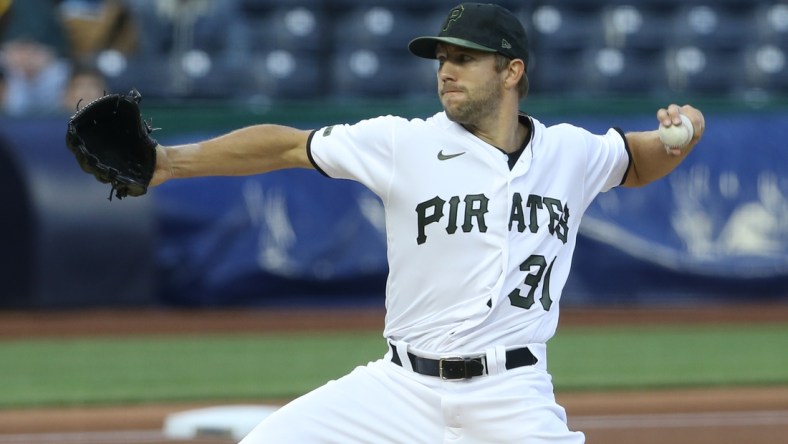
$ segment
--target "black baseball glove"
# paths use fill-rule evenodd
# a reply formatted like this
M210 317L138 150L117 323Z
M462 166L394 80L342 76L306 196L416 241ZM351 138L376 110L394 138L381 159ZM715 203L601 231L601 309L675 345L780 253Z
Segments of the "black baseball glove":
M111 184L110 201L113 194L119 199L128 196L139 196L145 194L154 172L156 161L156 150L157 142L149 136L152 131L151 125L142 118L139 106L141 96L138 91L132 90L127 94L109 94L95 100L76 112L69 120L66 136L66 145L75 156L81 168L86 172L92 174L101 182Z

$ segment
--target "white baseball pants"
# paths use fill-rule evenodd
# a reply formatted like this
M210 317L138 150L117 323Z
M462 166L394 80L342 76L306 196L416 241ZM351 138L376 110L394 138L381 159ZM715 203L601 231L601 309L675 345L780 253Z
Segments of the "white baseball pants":
M327 443L345 444L356 443L373 444L382 443L423 444L454 443L581 444L585 442L584 434L567 429L565 410L555 402L551 376L546 372L544 346L535 351L540 362L533 366L506 370L501 360L495 357L495 348L487 352L487 375L459 381L444 381L437 377L421 375L410 371L407 357L401 357L406 369L391 362L391 349L383 359L355 368L350 374L324 385L284 406L267 418L242 440L240 444L261 444L265 443L298 444Z

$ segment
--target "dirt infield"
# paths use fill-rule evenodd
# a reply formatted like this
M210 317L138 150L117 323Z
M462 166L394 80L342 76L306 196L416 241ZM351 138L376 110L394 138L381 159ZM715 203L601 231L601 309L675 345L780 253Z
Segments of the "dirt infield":
M589 443L672 443L759 444L783 442L788 433L788 387L754 388L564 393L557 393L558 401L566 407L572 428L585 431ZM380 310L257 310L205 311L133 310L115 311L99 310L62 312L0 312L0 340L16 338L143 334L285 331L359 330L382 329L383 315ZM226 437L212 437L191 441L167 441L161 433L164 418L169 414L206 406L202 404L167 404L11 410L0 410L0 444L65 443L164 443L169 442L219 444L234 442ZM658 309L563 310L561 325L616 325L726 323L788 323L788 306L777 305L768 307L738 307ZM275 404L283 400L260 400L260 403Z
M379 309L256 309L234 310L175 310L161 309L125 310L48 311L0 311L0 339L102 335L201 333L221 333L277 331L382 330L384 313ZM788 323L788 304L773 305L664 308L561 309L561 326L599 326L661 324L683 324Z

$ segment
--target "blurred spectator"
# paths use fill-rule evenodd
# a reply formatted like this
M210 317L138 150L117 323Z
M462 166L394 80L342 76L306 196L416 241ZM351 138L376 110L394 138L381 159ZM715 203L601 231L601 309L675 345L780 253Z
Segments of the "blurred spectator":
M59 6L59 13L71 45L74 59L79 62L91 61L103 51L108 50L116 51L127 57L137 49L138 37L137 26L129 8L122 0L61 0Z
M67 60L58 58L52 48L35 40L17 40L3 44L2 58L6 75L5 93L3 97L3 110L10 115L43 114L59 109L59 99L68 79L69 67Z
M2 104L3 111L11 115L40 114L60 110L60 97L68 79L70 50L61 24L57 16L55 0L16 0L7 5L2 18L2 47L0 47L0 58L5 76L5 91Z
M68 84L64 92L62 104L64 111L72 113L94 100L99 98L108 93L107 84L103 75L98 69L85 65L77 65L72 71Z

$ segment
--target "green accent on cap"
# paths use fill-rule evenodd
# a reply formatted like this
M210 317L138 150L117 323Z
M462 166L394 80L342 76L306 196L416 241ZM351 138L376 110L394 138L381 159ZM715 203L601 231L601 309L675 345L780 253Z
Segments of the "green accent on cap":
M464 39L452 37L420 37L412 40L409 44L409 49L413 54L423 58L436 59L435 51L438 43L445 43L465 48L494 53L497 50Z

